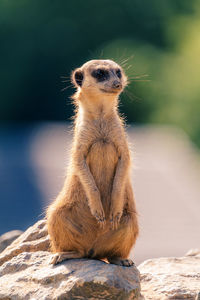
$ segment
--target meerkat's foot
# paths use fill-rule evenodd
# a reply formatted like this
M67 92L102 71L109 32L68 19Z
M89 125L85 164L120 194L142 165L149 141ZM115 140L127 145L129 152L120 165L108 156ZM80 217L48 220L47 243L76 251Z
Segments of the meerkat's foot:
M55 265L65 260L70 259L76 258L80 258L83 256L79 253L74 251L70 251L66 252L60 252L53 254L51 258L50 263L51 264Z
M134 262L130 259L113 258L108 258L108 260L111 264L115 264L117 265L129 267L134 265Z

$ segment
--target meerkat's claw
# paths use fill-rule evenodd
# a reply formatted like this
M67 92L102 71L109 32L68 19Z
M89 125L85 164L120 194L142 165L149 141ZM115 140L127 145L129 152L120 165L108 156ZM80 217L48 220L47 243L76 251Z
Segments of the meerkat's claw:
M104 228L106 223L105 218L101 219L97 219L97 221L101 229L102 228L103 229Z
M103 229L104 228L106 223L105 218L100 220L99 219L98 223L101 229L102 228Z
M57 253L53 255L50 261L50 264L56 265L61 262L67 259L68 259L68 255L65 255L65 253Z
M74 258L81 258L82 256L82 254L75 251L67 251L65 252L60 252L53 254L51 258L50 263L51 264L55 265L66 260Z
M112 264L114 264L122 266L129 267L134 265L134 262L130 259L113 258L112 258L108 259L108 261Z
M110 218L111 228L112 230L116 230L118 228L120 221L121 217L121 213L118 212L114 217L113 213Z
M94 216L96 219L101 228L104 228L106 223L106 219L105 218L104 213L99 214L96 210L96 214L95 212Z
M128 267L135 265L134 264L134 262L130 259L123 259L125 260L121 260L122 265Z
M50 264L56 265L57 264L60 262L59 259L60 255L57 253L55 254L53 254L50 260Z

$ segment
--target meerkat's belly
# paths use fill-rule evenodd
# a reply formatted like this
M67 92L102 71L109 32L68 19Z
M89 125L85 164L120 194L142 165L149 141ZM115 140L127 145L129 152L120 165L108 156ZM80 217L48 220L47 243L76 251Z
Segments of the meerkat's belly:
M98 188L100 191L102 196L105 195L105 196L110 194L112 189L112 185L115 173L116 167L118 161L118 157L116 149L113 143L104 139L95 142L91 147L87 157L87 162L91 172L94 178Z

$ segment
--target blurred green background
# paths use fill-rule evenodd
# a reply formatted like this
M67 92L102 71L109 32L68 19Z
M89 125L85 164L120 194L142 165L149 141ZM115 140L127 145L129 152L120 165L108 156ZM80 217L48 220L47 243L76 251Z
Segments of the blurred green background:
M199 120L200 108L199 100L200 94L200 0L126 0L104 1L78 0L72 1L56 0L0 0L0 79L1 83L0 118L2 124L23 121L27 122L47 120L68 120L72 114L72 108L69 97L73 92L71 87L61 92L67 83L62 83L61 76L70 76L71 70L79 66L87 60L97 58L111 58L122 64L130 78L129 86L123 95L120 110L126 115L128 122L141 123L159 123L176 125L184 129L195 143L200 147L200 124Z

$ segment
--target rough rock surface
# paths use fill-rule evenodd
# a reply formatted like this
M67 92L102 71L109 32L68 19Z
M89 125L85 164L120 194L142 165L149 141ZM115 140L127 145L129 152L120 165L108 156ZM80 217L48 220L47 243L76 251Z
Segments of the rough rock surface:
M1 252L9 245L24 232L20 230L13 230L8 232L7 232L4 234L0 236L0 252Z
M49 238L47 232L46 224L45 220L41 220L36 223L32 226L28 228L25 232L16 239L15 239L13 243L6 248L0 255L0 266L5 262L20 254L21 253L26 252L47 251L49 250Z
M141 276L141 284L142 294L145 299L152 300L159 300L176 299L181 300L185 299L194 300L200 300L200 250L195 249L188 252L186 256L178 258L166 258L150 259L139 265L139 269Z
M13 300L18 299L41 299L39 300L67 299L139 299L140 295L140 290L139 273L136 267L124 267L108 264L104 262L96 260L83 259L69 260L55 266L49 264L51 254L49 251L49 241L44 219L31 227L9 246L0 254L0 299L9 299Z

